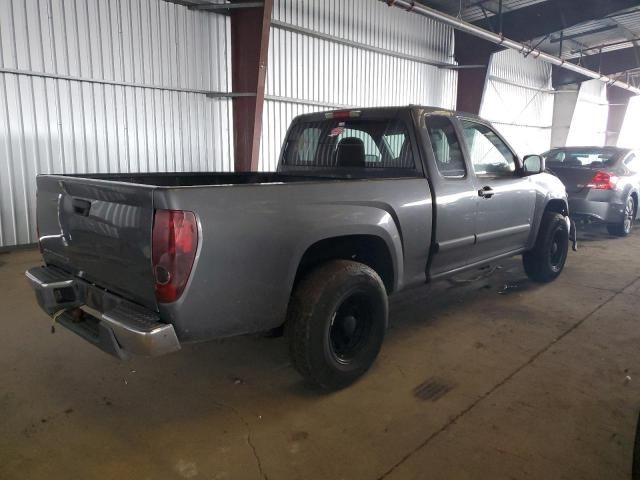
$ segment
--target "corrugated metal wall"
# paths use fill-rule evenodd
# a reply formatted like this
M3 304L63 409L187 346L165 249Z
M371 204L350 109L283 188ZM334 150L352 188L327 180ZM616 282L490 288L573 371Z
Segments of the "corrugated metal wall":
M491 121L514 148L520 156L544 152L550 146L554 96L551 86L551 65L530 57L526 58L514 50L505 50L492 55L480 111L481 116Z
M37 173L61 173L206 170L228 171L233 169L231 100L220 95L230 90L230 26L228 17L209 12L195 11L159 0L0 0L0 247L35 242L35 177ZM261 150L260 170L274 170L286 128L296 114L332 108L416 103L451 108L455 106L457 71L447 68L453 63L453 31L442 24L389 7L376 0L275 0L271 31ZM548 144L551 117L550 68L542 63L508 51L493 56L482 109L522 154L543 150Z
M271 30L261 149L260 170L273 170L276 166L280 149L288 124L298 114L347 106L404 105L414 103L453 108L455 103L457 73L428 63L451 64L453 60L453 33L449 27L422 17L391 8L376 0L276 0L273 15L274 24ZM358 45L346 45L351 41Z
M123 172L206 170L229 170L233 169L231 104L228 98L208 98L205 92L228 92L230 87L229 22L226 17L212 13L190 11L184 7L156 0L0 0L0 247L35 242L35 177L37 173Z
M608 104L606 92L606 84L597 80L589 80L581 84L566 144L568 146L579 146L588 145L601 146L605 145L607 121L608 115Z

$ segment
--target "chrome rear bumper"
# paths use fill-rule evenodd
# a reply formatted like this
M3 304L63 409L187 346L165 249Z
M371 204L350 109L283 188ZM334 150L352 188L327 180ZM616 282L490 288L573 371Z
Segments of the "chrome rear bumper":
M172 325L162 323L156 313L132 303L96 287L90 283L54 268L42 266L29 269L25 274L35 292L39 305L49 316L55 316L56 321L104 351L119 358L126 358L130 354L156 356L180 350L180 343Z

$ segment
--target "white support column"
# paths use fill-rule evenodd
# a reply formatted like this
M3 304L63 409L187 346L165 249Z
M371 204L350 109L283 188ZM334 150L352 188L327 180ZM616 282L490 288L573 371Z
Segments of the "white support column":
M580 84L570 84L557 87L555 92L553 116L552 122L551 143L551 148L564 147L566 144L579 94Z
M625 90L614 87L607 87L607 99L609 103L606 136L606 146L617 146L620 134L625 118L630 99L633 95L632 93Z

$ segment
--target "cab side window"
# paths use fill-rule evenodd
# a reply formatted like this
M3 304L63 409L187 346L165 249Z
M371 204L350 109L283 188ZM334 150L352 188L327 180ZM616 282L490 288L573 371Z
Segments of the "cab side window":
M491 128L483 124L467 120L462 120L464 138L474 170L476 175L481 177L512 176L515 171L516 167L515 155Z
M446 178L463 178L466 174L466 168L459 140L452 123L449 118L438 115L425 115L425 123L431 142L434 156L439 173Z

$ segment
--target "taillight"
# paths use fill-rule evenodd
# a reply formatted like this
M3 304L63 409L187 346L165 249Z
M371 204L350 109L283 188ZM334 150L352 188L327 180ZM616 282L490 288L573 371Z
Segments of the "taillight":
M198 242L197 225L195 216L192 212L175 210L155 210L152 240L152 258L155 281L155 290L157 300L162 303L175 302L183 292L190 275L194 261Z
M614 190L618 181L618 177L615 176L603 171L597 171L586 187L598 190Z

